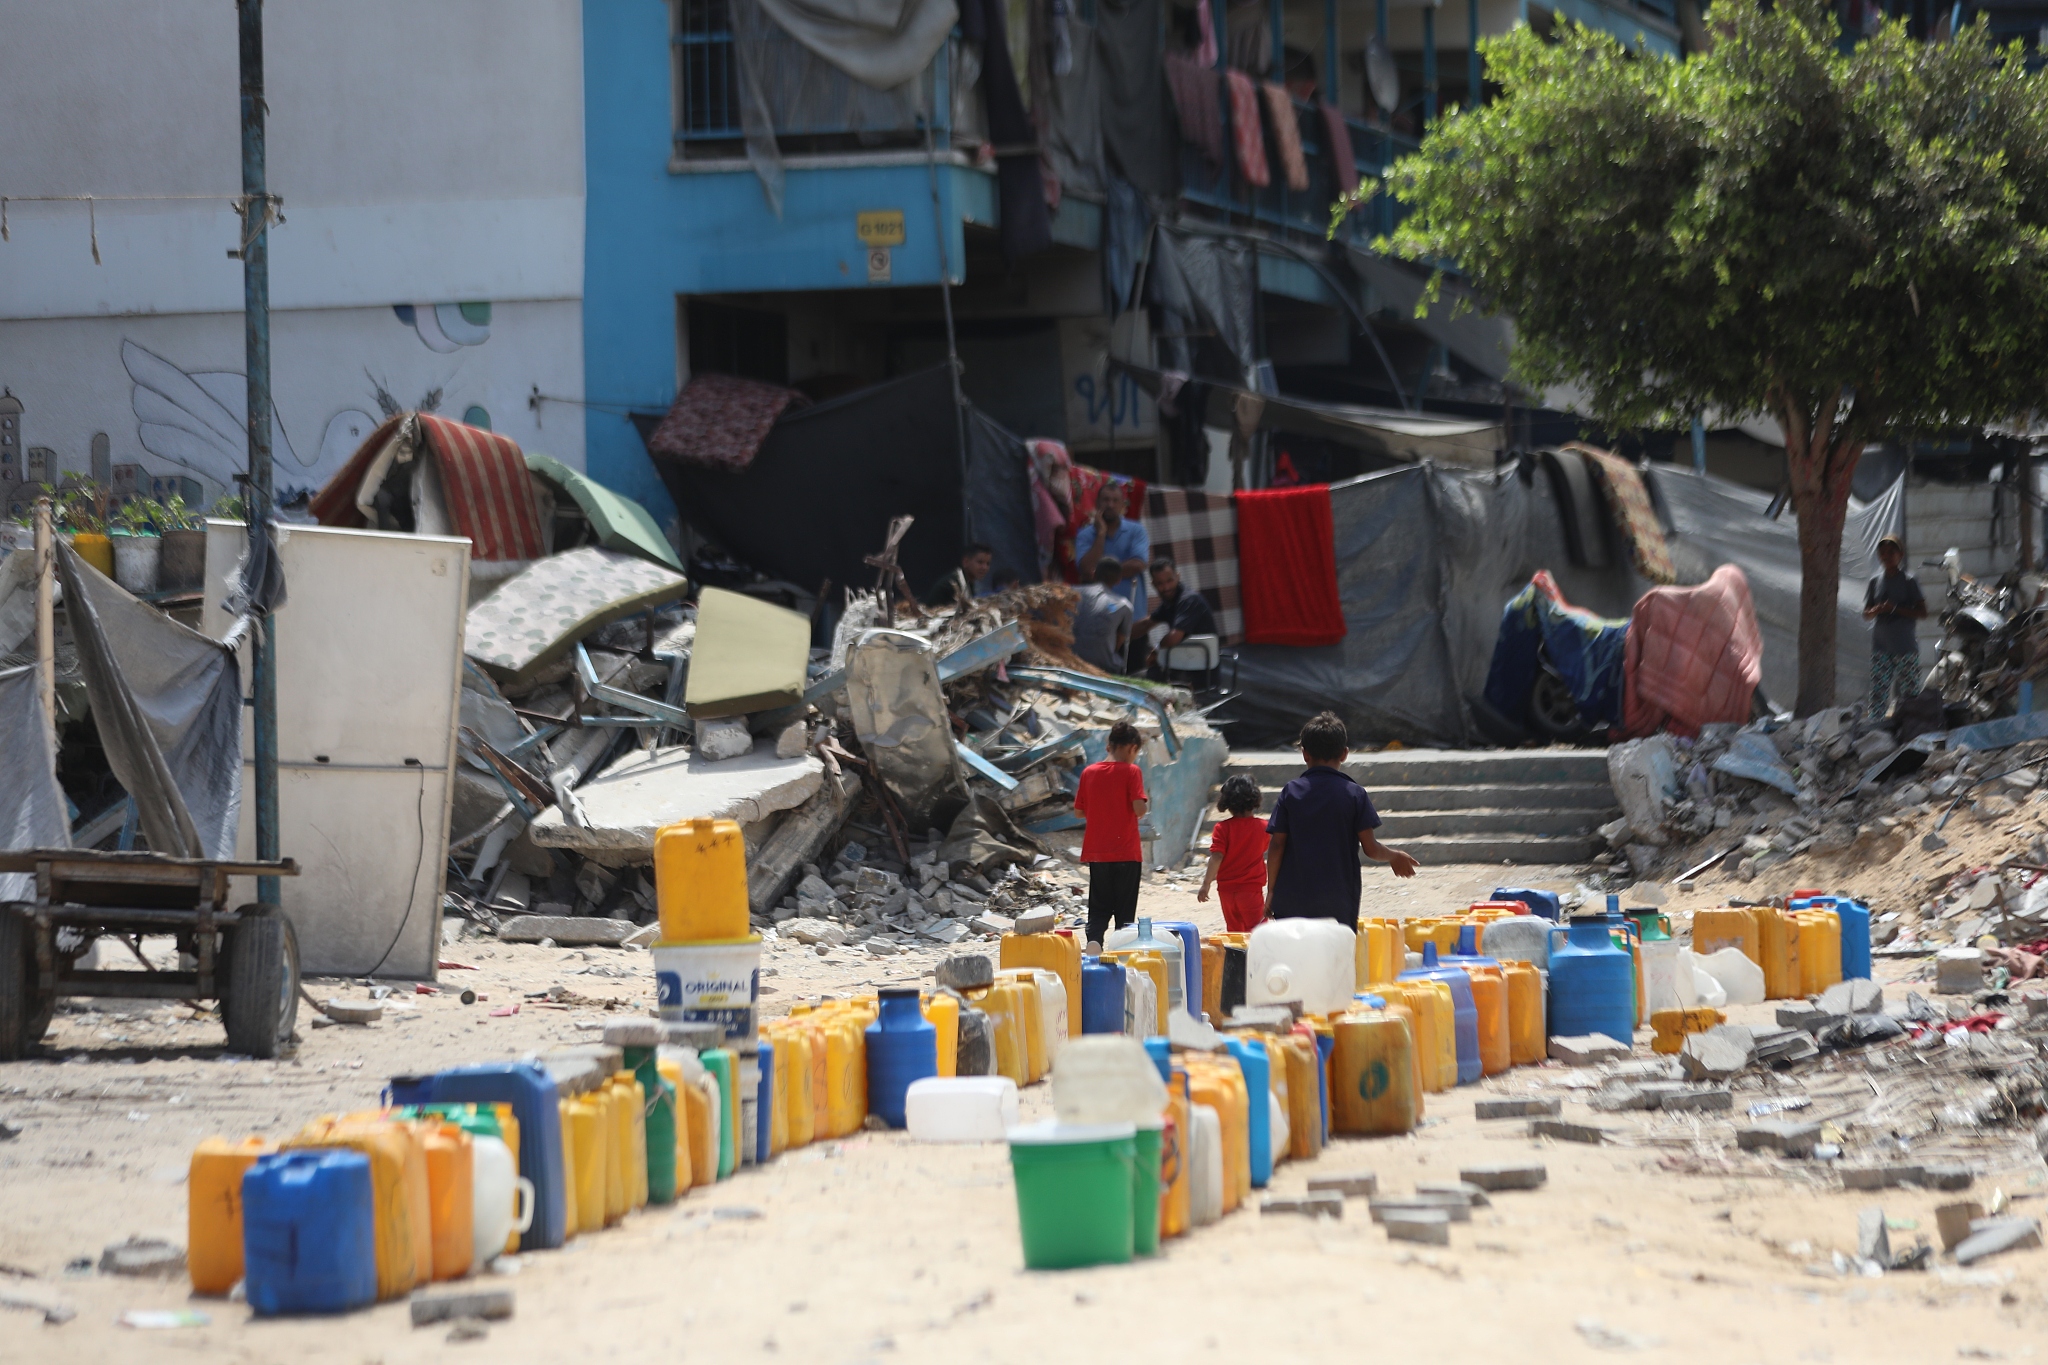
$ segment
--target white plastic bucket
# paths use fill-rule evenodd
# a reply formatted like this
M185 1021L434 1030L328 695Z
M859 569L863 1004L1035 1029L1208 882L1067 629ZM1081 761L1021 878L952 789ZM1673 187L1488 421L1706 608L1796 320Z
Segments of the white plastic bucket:
M1001 1141L1018 1120L1019 1104L1016 1085L1008 1076L927 1077L910 1084L905 1097L906 1131L913 1140L931 1142L968 1142Z
M161 538L154 535L117 535L112 537L116 582L128 592L140 595L158 592L162 546Z
M657 979L658 1011L664 1022L710 1022L723 1028L727 1044L752 1052L756 1040L761 942L757 935L746 940L712 943L678 944L657 943L651 948Z

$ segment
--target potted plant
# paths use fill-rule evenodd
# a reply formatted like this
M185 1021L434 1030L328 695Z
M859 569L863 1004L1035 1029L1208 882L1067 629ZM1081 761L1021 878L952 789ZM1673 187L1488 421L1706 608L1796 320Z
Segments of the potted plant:
M181 496L173 495L158 510L158 523L163 541L159 573L159 592L197 591L203 588L204 580L206 535L203 515L194 509L188 509Z
M107 490L87 480L67 479L66 484L55 492L55 515L58 526L82 559L109 578L114 577L115 569L112 542L107 533Z
M115 516L116 528L112 541L116 583L136 596L157 593L163 543L154 520L157 505L139 497L123 504Z

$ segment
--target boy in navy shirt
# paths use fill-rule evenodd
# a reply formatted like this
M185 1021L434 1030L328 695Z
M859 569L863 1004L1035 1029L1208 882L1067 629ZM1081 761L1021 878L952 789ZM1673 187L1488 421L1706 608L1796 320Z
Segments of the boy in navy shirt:
M1410 854L1381 846L1374 832L1382 822L1365 790L1341 769L1348 756L1348 735L1341 719L1327 710L1306 723L1297 742L1308 769L1282 789L1267 827L1270 839L1267 855L1267 917L1327 917L1356 931L1361 891L1360 849L1367 858L1387 863L1398 878L1414 877L1418 864Z

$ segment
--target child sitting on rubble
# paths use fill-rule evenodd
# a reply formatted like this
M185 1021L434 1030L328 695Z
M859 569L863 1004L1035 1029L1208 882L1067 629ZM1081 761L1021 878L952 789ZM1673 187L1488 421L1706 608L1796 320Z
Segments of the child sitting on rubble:
M1196 900L1207 904L1212 887L1218 892L1227 932L1247 933L1265 918L1264 892L1266 881L1265 861L1269 840L1265 822L1256 815L1262 798L1256 782L1241 773L1224 780L1219 794L1218 809L1230 817L1215 824L1211 832L1210 859Z
M1381 846L1374 832L1382 822L1367 792L1342 769L1349 755L1347 731L1341 719L1327 710L1305 723L1297 743L1308 768L1283 788L1267 825L1270 841L1266 859L1268 879L1267 910L1269 918L1326 917L1356 931L1362 886L1359 855L1388 864L1396 877L1414 877L1418 864L1410 854Z
M1139 822L1149 809L1142 770L1136 765L1143 738L1128 720L1115 722L1107 737L1108 758L1083 769L1072 805L1086 822L1081 860L1089 869L1089 906L1085 951L1099 955L1109 925L1128 926L1135 919L1143 862Z

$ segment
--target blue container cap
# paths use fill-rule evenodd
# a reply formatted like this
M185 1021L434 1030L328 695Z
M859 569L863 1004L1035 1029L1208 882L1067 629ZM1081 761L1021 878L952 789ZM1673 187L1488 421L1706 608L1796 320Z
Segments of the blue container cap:
M1358 993L1353 996L1355 1001L1364 1003L1374 1008L1385 1008L1386 1002L1384 997L1376 994Z
M1170 1041L1164 1037L1151 1037L1144 1040L1144 1046L1160 1073L1162 1080L1171 1081L1172 1064Z

